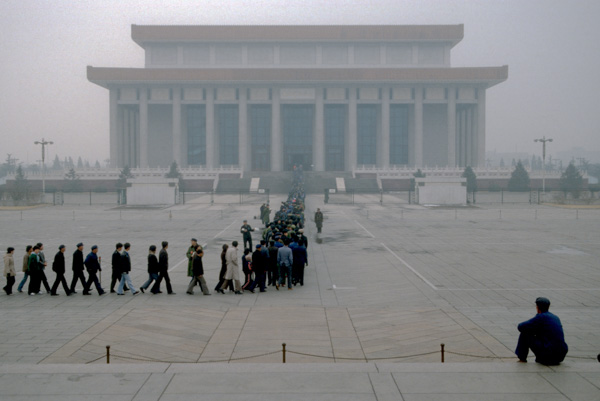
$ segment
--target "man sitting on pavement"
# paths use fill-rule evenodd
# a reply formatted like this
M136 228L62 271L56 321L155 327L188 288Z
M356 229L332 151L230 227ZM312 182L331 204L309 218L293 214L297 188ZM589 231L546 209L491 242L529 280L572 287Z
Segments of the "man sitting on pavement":
M560 319L555 315L549 312L550 301L546 298L542 297L538 297L535 302L536 303L537 313L535 317L518 325L518 329L520 333L517 347L515 352L520 362L527 362L527 358L530 348L536 356L536 362L546 365L557 365L563 361L568 351L568 347L564 340L564 333Z

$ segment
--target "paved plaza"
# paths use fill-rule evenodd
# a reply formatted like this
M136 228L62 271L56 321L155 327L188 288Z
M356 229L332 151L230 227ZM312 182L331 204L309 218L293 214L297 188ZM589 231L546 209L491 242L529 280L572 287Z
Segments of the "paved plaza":
M323 196L307 197L308 264L304 285L289 291L270 287L266 293L235 295L213 293L220 267L221 244L241 239L239 228L245 218L256 228L259 203L241 202L238 195L220 196L213 204L201 197L168 209L120 209L109 206L50 206L21 211L0 211L0 252L15 246L15 260L19 268L25 245L43 241L47 259L52 259L60 243L67 245L67 280L71 279L71 256L77 242L83 241L86 255L93 244L98 244L104 264L102 283L106 290L110 280L110 256L117 241L132 243L133 283L139 286L147 279L146 260L149 245L169 241L170 273L176 295L158 294L83 296L60 297L0 294L0 399L107 399L142 400L217 399L222 400L285 399L342 400L499 400L510 399L551 400L600 399L600 364L593 359L600 351L600 209L581 210L526 204L489 204L459 208L433 208L390 202L379 203L378 196L357 196L352 204L323 205ZM533 363L518 364L513 353L518 335L516 324L535 315L534 299L542 295L552 301L551 311L561 317L570 351L562 366L550 368ZM204 271L213 296L187 295L187 262L185 254L192 236L205 246ZM317 206L325 212L324 230L318 240L312 217ZM271 205L278 205L285 197L271 195ZM111 346L111 365L106 365L106 345ZM445 343L445 363L441 365L440 344ZM282 365L282 343L286 343L286 365ZM52 282L55 276L49 267L46 272Z

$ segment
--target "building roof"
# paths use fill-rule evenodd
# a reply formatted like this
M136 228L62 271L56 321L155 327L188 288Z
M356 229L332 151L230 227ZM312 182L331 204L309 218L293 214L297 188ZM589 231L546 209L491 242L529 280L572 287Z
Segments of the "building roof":
M505 81L508 76L508 66L492 67L434 68L296 68L208 69L166 68L108 68L87 66L87 77L89 81L106 88L113 86L147 84L247 84L328 83L341 83L345 84L364 83L428 84L433 83L466 83L482 85L489 87Z
M187 26L167 25L131 25L132 39L142 47L147 43L216 42L386 42L411 42L418 41L451 43L453 47L464 38L464 24L457 25L191 25Z

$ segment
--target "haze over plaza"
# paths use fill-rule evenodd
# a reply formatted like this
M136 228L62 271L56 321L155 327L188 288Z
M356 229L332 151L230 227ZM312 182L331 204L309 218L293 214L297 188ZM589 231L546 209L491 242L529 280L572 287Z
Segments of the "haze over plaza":
M270 24L321 24L325 25L378 24L465 24L465 38L453 51L453 67L510 65L510 79L487 92L486 151L541 153L532 139L545 136L554 138L549 154L575 147L599 150L596 127L600 125L594 106L600 83L594 76L600 67L597 52L591 51L591 41L600 35L595 19L599 13L600 4L592 1L572 3L552 1L510 2L422 1L407 2L373 1L366 9L364 2L336 1L326 3L314 1L260 2L236 2L234 8L221 2L184 3L176 6L164 1L108 2L68 2L4 1L0 6L2 40L0 73L4 95L0 101L0 119L3 125L0 135L5 151L27 163L34 163L40 156L32 144L43 137L54 142L49 158L81 155L93 162L109 158L109 105L105 90L86 81L86 65L143 67L143 50L129 39L130 24Z

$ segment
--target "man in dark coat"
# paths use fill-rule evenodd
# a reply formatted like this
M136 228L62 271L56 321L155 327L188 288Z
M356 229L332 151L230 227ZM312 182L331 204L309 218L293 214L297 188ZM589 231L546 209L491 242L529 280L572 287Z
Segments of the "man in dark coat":
M247 223L247 220L244 220L240 230L243 236L244 249L252 249L252 241L251 232L255 230Z
M262 250L262 244L257 244L255 250L252 255L252 268L255 274L255 280L260 289L260 292L266 292L265 285L266 274L267 264L267 260L265 254Z
M64 276L65 272L65 262L64 253L66 249L65 245L59 245L59 252L55 256L52 267L52 270L56 273L56 277L51 290L51 296L58 296L57 289L61 282L67 296L71 295L71 292L67 284L66 280Z
M550 301L546 298L540 297L535 300L537 312L536 316L529 320L519 324L518 327L520 334L515 352L520 362L527 362L527 358L530 348L536 356L536 362L546 365L557 365L563 361L568 351L568 347L564 340L564 333L560 319L555 315L549 312Z
M117 282L117 281L121 282L122 274L121 262L122 258L121 255L121 251L123 247L123 243L117 243L116 248L112 255L111 263L112 267L112 274L110 288L111 294L116 292L114 288ZM126 284L124 287L124 291L128 291Z
M134 296L140 293L135 288L132 282L129 274L131 270L131 260L129 254L130 244L125 242L124 246L124 250L121 255L121 259L120 268L122 275L117 291L117 295L124 295L124 288L127 284L131 289Z
M211 295L208 289L207 283L204 278L204 274L202 258L204 254L201 246L197 246L196 250L192 256L193 266L193 276L192 280L189 284L186 293L193 296L193 291L196 284L198 283L201 288L203 295Z
M166 288L169 295L175 295L175 293L173 292L168 271L168 251L167 253L168 246L168 242L163 240L162 244L162 248L159 254L158 260L159 268L159 275L158 279L155 283L151 291L154 293L160 293L160 285L163 279L166 284Z
M318 230L318 233L321 233L323 222L323 214L320 210L320 208L318 208L315 214L314 218L316 226Z
M82 285L85 291L86 285L86 279L84 273L84 266L83 247L83 243L78 243L77 248L73 254L72 268L73 274L70 291L73 295L78 293L74 290L78 280L80 280Z
M292 248L293 260L293 282L295 286L298 282L303 287L304 269L307 262L307 253L306 249L302 240L299 240L298 245Z
M278 281L278 273L277 254L279 248L275 245L275 241L271 240L270 245L268 249L269 255L268 266L268 285L275 286Z
M33 251L29 257L28 264L28 269L30 280L28 290L29 295L37 295L40 291L41 281L40 274L42 265L39 260L39 247L40 246L36 245L33 247Z
M85 259L84 264L88 272L88 280L84 289L83 295L91 295L90 291L92 283L95 285L99 295L103 295L105 292L102 287L97 276L97 272L101 270L101 258L97 256L98 249L97 245L93 245L90 252Z

